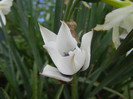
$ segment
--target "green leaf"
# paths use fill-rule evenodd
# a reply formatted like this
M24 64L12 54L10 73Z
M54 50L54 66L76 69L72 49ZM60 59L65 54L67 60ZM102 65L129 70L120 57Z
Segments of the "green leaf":
M33 91L32 98L34 99L38 99L38 72L37 74L38 70L36 64L34 64L33 71L32 84L32 93Z
M63 84L62 84L56 94L55 99L60 99L60 97L62 93L64 86Z
M55 12L54 21L54 33L56 33L57 34L60 27L61 22L60 24L60 22L62 18L63 10L64 0L56 0Z
M4 89L0 88L0 99L10 99L8 95Z

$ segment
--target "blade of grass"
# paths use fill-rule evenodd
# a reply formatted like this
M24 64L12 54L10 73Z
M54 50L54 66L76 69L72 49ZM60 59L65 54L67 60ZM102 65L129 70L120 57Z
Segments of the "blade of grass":
M25 89L27 89L28 95L28 97L31 97L31 87L28 77L29 79L29 74L27 69L26 68L26 67L20 58L20 57L15 48L17 47L14 47L14 45L11 40L10 40L7 32L5 28L1 19L0 17L0 20L2 24L2 28L3 34L6 39L7 43L11 53L10 53L12 57L14 62L15 62L17 68L20 72L20 74L24 82Z
M122 61L122 62L119 66L121 67L116 69L115 68L111 71L113 72L110 72L108 76L105 78L104 79L99 86L90 93L90 97L91 96L95 95L98 91L100 91L104 86L108 85L111 81L113 81L117 79L118 76L118 78L122 76L121 75L125 70L126 72L126 69L130 68L131 64L133 65L132 56L133 58L133 51L131 55L130 53L129 57L128 55L124 61Z
M19 0L17 0L18 14L19 12L20 22L21 20L20 24L21 23L20 25L24 34L25 35L29 45L30 46L35 60L38 66L38 69L41 70L42 62L42 60L39 52L36 44L35 36L34 32L36 31L33 31L33 26L30 24L38 24L33 22L35 21L33 20L31 20L32 15L31 18L30 16L28 21L27 16L26 17L22 8L22 5ZM29 21L29 25L28 23Z
M33 94L32 95L33 99L38 99L38 75L37 71L38 71L36 64L35 63L33 67L33 71L32 84L32 90Z
M121 97L122 98L126 99L126 98L123 94L119 93L119 92L107 87L103 87L103 89L107 91L117 95ZM79 82L89 84L92 82L90 80L86 80L86 78L80 77L79 80ZM92 85L96 87L101 83L96 82Z
M63 11L62 13L63 10L64 0L56 0L55 12L54 19L54 33L56 33L57 34L61 23L60 22L60 21L62 18Z
M12 87L15 91L16 95L18 99L22 99L21 96L18 86L17 87L16 82L13 81L11 75L10 73L9 75L9 73L2 62L0 60L0 67L3 71L7 79Z
M57 93L56 94L55 99L60 99L60 97L62 93L64 86L63 84L62 84L59 89Z
M67 21L68 16L70 12L71 7L73 2L73 0L69 0L68 4L67 5L65 14L63 20L66 21Z
M0 99L10 99L5 90L1 88L0 89Z
M96 78L95 76L94 79L93 78L92 82L90 87L92 87L92 85L95 81L96 82L97 79L104 70L116 61L123 55L121 54L125 54L128 50L132 48L131 46L126 47L128 46L126 46L128 42L132 39L133 35L133 29L126 38L119 47L114 54L110 59L109 58L107 62L106 62L99 68L90 75L88 79L93 75L97 74ZM93 93L92 95L96 94L97 93ZM97 73L98 71L98 75ZM99 89L100 91L100 88Z

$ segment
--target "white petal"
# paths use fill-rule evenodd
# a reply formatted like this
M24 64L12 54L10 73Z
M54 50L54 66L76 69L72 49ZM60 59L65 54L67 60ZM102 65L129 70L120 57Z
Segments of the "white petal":
M5 17L1 11L0 10L0 14L3 24L5 25L6 24L6 20ZM2 27L1 21L0 23L0 27Z
M44 47L48 52L51 58L58 69L62 74L71 75L75 73L76 69L76 67L72 66L74 61L74 56L72 56L62 57L60 53L59 53L57 48L56 47L55 43L54 42L50 42L45 45L44 46Z
M78 71L80 70L84 63L84 59L85 55L84 55L85 53L80 50L73 52L75 54L68 56L64 56L60 55L60 54L57 49L54 42L51 42L47 43L45 46L44 44L44 48L46 48L51 58L58 69L62 74L67 75L72 75Z
M114 28L113 26L112 38L114 45L116 49L119 47L120 43L120 39L119 36L120 38L119 33L119 26L115 26Z
M57 67L59 71L63 74L68 75L72 75L79 71L83 66L85 61L85 52L80 50L81 49L77 50L76 50L72 53L74 54L69 56L63 57L61 57L59 61L59 63Z
M84 66L83 65L82 71L86 70L89 66L90 62L91 54L91 50L90 52L91 48L91 42L93 34L93 31L91 31L83 35L81 45L81 49L85 51L85 55L86 55Z
M127 57L133 50L133 48L131 48L126 54Z
M103 28L107 25L105 24L101 25L96 25L96 28L95 26L94 30L98 31L109 30L107 29Z
M75 50L74 53L75 54L74 57L74 62L77 69L78 72L84 65L85 61L86 54L85 56L85 51L83 49L82 52L80 48L79 50Z
M61 57L59 60L59 64L57 64L57 67L60 72L65 75L72 75L76 73L78 71L75 65L74 60L74 56L69 56L65 57Z
M67 82L71 81L73 78L71 77L67 77L62 75L58 70L58 69L49 65L46 65L44 68L43 72L40 74L44 76L53 78L59 80Z
M40 25L39 25L41 33L41 34L43 38L44 43L46 43L52 41L56 41L57 35L44 27Z
M75 39L72 35L68 26L67 26L63 21L59 31L57 38L57 47L61 54L64 55L64 53L66 53L74 49L75 47L76 49L77 43Z
M10 11L10 9L12 5L13 0L4 0L0 1L0 10L4 13L2 14L7 15Z
M59 62L59 60L61 56L56 46L56 43L54 42L49 42L47 43L43 46L48 52L55 65L57 65Z
M106 15L104 24L102 25L98 25L93 29L98 30L108 30L117 25L127 17L131 14L133 13L133 9L132 11L133 7L133 5L131 5L129 6L117 9L113 11Z
M120 39L125 39L128 34L127 33L123 33L120 35Z
M131 14L131 15L124 19L122 23L121 21L120 27L125 28L123 29L127 30L128 34L133 28L133 14Z

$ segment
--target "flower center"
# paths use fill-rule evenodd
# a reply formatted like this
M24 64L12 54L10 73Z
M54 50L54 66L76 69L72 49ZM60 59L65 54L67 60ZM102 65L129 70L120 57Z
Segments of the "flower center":
M70 56L71 56L75 54L75 51L80 50L77 46L76 48L75 48L72 50L68 52L64 52L64 56L67 56L65 57Z
M64 51L65 56L69 56L69 53L65 53Z

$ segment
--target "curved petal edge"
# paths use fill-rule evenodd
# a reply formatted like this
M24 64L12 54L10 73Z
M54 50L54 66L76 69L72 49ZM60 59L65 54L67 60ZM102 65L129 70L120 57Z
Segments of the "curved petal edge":
M91 43L93 35L93 30L83 35L81 45L81 49L85 51L85 56L86 54L85 58L86 56L85 61L85 62L81 70L82 71L86 70L89 66L90 62L91 54Z
M74 78L70 77L67 77L62 75L58 70L58 69L49 65L46 65L44 68L42 73L39 74L46 77L49 77L59 80L67 82L69 82Z

